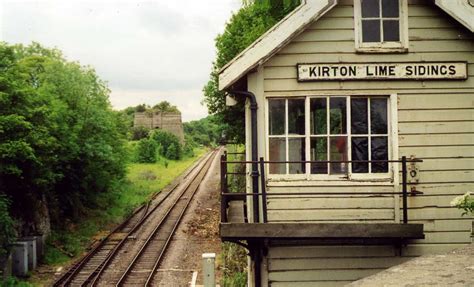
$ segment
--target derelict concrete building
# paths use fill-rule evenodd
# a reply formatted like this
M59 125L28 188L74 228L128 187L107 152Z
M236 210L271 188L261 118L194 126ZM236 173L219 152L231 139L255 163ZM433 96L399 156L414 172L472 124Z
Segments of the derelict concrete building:
M226 193L227 163L223 157L223 186L221 236L223 240L237 242L249 248L251 258L249 286L340 286L420 255L446 251L471 243L473 219L449 204L452 199L474 189L474 0L307 0L223 68L219 75L220 89L247 98L246 121L246 143L247 189L238 194Z
M155 129L159 128L169 132L177 136L182 144L184 143L184 133L181 115L181 113L177 112L165 112L156 111L152 112L136 112L134 116L134 127L140 126L145 127L151 129Z

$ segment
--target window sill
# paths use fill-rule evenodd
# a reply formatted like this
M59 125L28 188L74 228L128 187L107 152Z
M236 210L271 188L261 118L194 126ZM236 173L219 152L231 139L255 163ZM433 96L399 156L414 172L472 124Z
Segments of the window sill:
M387 186L393 186L393 182L392 178L380 178L352 179L330 178L323 179L309 178L304 178L280 177L277 178L270 176L268 178L268 186L279 186L283 187L288 186L364 186L368 185Z
M407 47L386 47L374 46L372 47L356 47L356 53L361 54L375 54L379 53L381 54L385 53L387 54L391 53L398 54L407 53L409 52Z

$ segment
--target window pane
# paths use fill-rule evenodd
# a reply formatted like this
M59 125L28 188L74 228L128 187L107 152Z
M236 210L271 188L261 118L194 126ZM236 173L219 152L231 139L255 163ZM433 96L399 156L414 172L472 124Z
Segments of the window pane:
M368 154L368 138L366 137L353 137L351 142L352 146L352 160L355 161L361 160L360 161L369 159ZM368 163L353 163L352 166L352 172L355 173L367 173L368 171Z
M371 134L387 134L388 129L387 128L387 98L375 98L370 100L371 118Z
M285 100L283 99L271 99L273 100L269 100L269 127L270 135L281 135L285 133Z
M288 140L289 144L289 161L304 161L305 159L305 139L303 138L291 138ZM305 173L305 163L290 163L289 166L289 173L292 174L301 174Z
M326 161L328 160L327 153L327 138L312 138L311 141L311 161ZM311 173L314 174L327 174L327 163L312 163L311 166Z
M333 134L346 134L346 98L331 98L330 101L330 133Z
M367 98L355 98L351 100L351 130L352 134L368 134L368 121Z
M396 42L400 41L399 30L399 21L397 20L384 20L383 23L383 33L384 41L387 42Z
M286 142L285 138L270 138L269 141L269 160L272 161L286 161ZM270 165L269 169L271 174L285 174L286 172L286 164L282 163L284 164L270 164Z
M388 160L388 138L386 137L372 137L371 140L371 159L374 160ZM384 173L388 172L388 163L384 162L386 163L372 163L372 173Z
M367 43L368 42L381 42L380 35L380 20L363 20L362 23L362 41Z
M395 18L399 17L399 1L397 0L382 0L382 17L391 17Z
M343 161L347 160L347 137L330 137L330 161ZM331 174L343 174L347 173L347 163L331 163L330 166Z
M310 110L311 134L315 134L319 135L323 134L327 134L327 104L326 98L317 98L310 100Z
M380 12L379 1L380 0L361 0L361 6L362 16L363 18L370 17L379 17Z
M305 99L288 99L288 134L292 134L305 135L305 112L304 114L305 108Z

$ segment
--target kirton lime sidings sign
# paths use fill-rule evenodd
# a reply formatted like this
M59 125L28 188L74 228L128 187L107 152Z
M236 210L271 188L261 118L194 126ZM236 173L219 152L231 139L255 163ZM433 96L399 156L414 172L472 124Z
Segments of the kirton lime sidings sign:
M335 64L329 63L297 64L298 81L316 81L339 80L427 80L448 79L453 80L458 79L467 79L467 62L421 62L416 63L341 63Z

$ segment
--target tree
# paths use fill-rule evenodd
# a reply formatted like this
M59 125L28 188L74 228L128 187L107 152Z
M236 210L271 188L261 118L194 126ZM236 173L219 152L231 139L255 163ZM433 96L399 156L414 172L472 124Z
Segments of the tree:
M11 198L11 209L14 217L25 223L23 233L38 232L34 224L37 211L48 207L56 223L64 223L64 218L77 219L79 214L85 210L85 206L93 206L98 193L109 191L125 174L124 130L118 114L113 111L108 100L109 90L104 82L100 80L93 69L65 60L59 50L47 49L35 43L28 46L12 46L2 43L0 47L0 192Z
M174 113L178 113L180 112L176 106L175 105L171 105L168 101L162 101L151 108L155 111L166 112Z
M210 79L203 89L204 97L204 101L208 107L209 113L215 115L221 122L226 123L224 129L227 139L239 142L244 142L244 104L242 101L236 106L232 108L226 108L225 103L225 97L224 93L218 90L218 71L239 53L246 48L269 29L276 24L279 20L296 7L299 1L293 0L258 0L256 1L244 1L245 6L235 13L227 24L224 32L216 37L216 42L217 56L210 75Z

